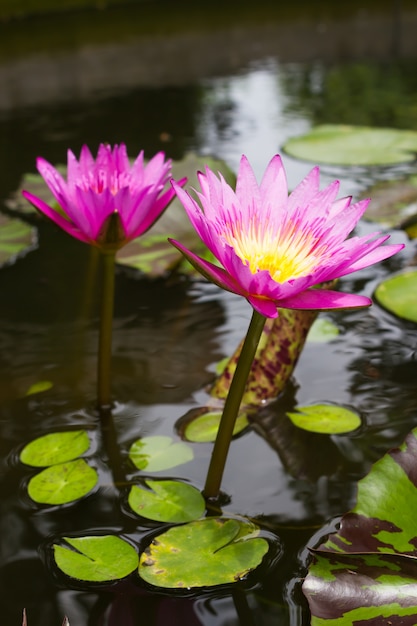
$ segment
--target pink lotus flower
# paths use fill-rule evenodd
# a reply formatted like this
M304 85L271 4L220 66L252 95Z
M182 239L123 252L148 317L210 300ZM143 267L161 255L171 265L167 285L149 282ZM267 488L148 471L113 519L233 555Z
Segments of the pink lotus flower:
M270 162L259 186L245 155L241 159L235 192L222 177L217 177L207 166L205 174L199 173L201 192L197 192L201 205L177 184L173 185L197 233L222 266L218 266L201 258L174 240L170 240L205 277L225 289L245 297L256 311L266 317L274 318L278 316L277 307L293 309L331 309L370 306L371 300L367 297L323 289L311 289L316 285L336 279L390 257L405 246L401 244L381 246L390 236L376 234L347 238L363 214L370 200L365 200L351 204L351 197L336 199L340 183L336 180L323 190L319 191L319 167L314 168L288 197L286 175L280 156L276 155Z
M95 161L87 145L82 147L79 162L72 152L68 150L67 182L53 166L41 157L37 159L37 168L62 209L63 213L49 206L41 199L24 190L23 195L39 210L69 234L82 241L97 246L103 250L116 250L149 229L171 201L175 193L172 188L164 189L171 176L171 160L165 161L163 153L158 153L145 165L142 151L131 166L129 162L125 144L115 145L113 149L108 145L100 144ZM179 184L185 184L184 178Z

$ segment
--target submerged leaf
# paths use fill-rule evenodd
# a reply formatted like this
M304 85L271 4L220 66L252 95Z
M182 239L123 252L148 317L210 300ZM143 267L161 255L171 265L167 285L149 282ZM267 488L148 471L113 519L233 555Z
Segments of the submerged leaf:
M98 481L98 476L96 470L88 465L84 459L78 459L77 460L55 465L44 470L32 477L28 485L28 494L34 501L41 504L60 505L68 503L79 499L85 496L94 488Z
M119 537L111 535L91 536L73 538L63 537L64 545L53 544L54 557L57 565L64 573L73 578L84 581L101 582L119 580L129 575L137 568L138 560L138 555L134 547Z
M402 130L390 128L379 128L363 126L337 125L318 125L305 135L289 139L283 147L284 151L293 157L308 161L333 165L367 166L374 165L390 165L414 161L417 150L417 132L412 130Z
M258 528L253 524L232 519L220 518L208 518L172 528L156 537L141 555L139 565L139 575L147 582L155 586L166 588L188 588L212 586L235 582L243 578L252 570L259 566L270 546L266 540L257 536Z
M148 479L144 481L148 489L138 485L133 485L130 491L128 499L129 504L132 510L139 515L145 518L161 522L174 523L183 523L198 519L204 514L205 508L205 500L199 491L191 485L179 481L167 480L161 480L157 481Z
M20 455L21 462L34 467L44 467L72 460L84 454L90 448L90 442L87 432L83 430L65 431L64 432L50 433L33 440L24 447Z
M193 450L190 446L183 442L174 442L169 436L151 436L139 439L133 443L129 451L129 457L137 469L152 472L160 471L172 468L192 460L194 456Z

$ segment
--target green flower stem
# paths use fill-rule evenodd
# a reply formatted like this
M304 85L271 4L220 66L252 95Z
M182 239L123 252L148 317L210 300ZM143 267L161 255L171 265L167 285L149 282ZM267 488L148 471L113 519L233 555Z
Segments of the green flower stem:
M254 310L247 333L225 403L223 412L214 446L203 493L206 498L218 498L221 482L236 420L250 371L266 320L261 314Z
M105 251L102 256L103 262L103 272L100 325L99 337L97 397L99 408L111 407L111 367L112 345L112 332L114 301L115 269L115 252L111 252Z

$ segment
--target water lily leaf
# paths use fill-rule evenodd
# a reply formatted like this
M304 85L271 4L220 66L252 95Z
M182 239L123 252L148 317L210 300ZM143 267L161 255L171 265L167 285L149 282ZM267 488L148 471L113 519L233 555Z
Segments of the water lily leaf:
M172 468L185 463L193 459L194 455L193 450L190 446L183 442L174 442L169 436L152 436L139 439L133 443L129 451L129 457L137 469L142 470L146 469L149 472L154 472Z
M94 488L98 481L98 476L96 470L87 464L84 459L77 459L77 460L59 464L49 467L32 477L28 484L28 494L34 501L41 504L60 505L75 501L85 496Z
M53 549L55 561L59 569L69 576L79 580L94 582L101 582L118 580L130 575L138 566L138 555L134 547L119 537L111 535L103 536L90 536L74 538L63 537L64 545L54 544Z
M323 163L333 165L359 166L382 165L390 165L414 161L417 150L417 132L412 130L403 130L388 128L378 128L363 126L337 125L318 125L307 134L289 139L285 144L283 148L286 153L296 158L317 163Z
M417 270L412 270L391 277L381 282L377 287L374 294L375 298L379 304L393 314L403 319L417 323Z
M161 522L178 523L188 522L200 518L204 513L206 507L204 498L198 490L191 485L179 481L167 480L163 480L157 481L148 479L144 481L148 489L137 485L133 485L128 496L128 502L132 510L139 515L148 519Z
M311 342L320 343L324 343L330 341L339 335L340 333L339 329L335 323L330 320L323 317L318 317L313 323L308 333L307 337L307 341Z
M0 214L0 266L14 261L20 255L32 249L33 249L36 237L36 229L17 219L12 219L3 214Z
M7 208L23 215L28 214L41 215L30 202L27 201L22 194L23 189L29 191L34 195L40 198L50 206L58 209L58 205L55 198L49 189L41 175L36 173L26 173L23 177L17 191L11 195L6 202ZM66 165L60 164L54 167L65 177L66 175Z
M77 458L86 452L90 446L90 442L87 432L83 430L75 430L64 432L50 433L33 440L24 447L20 455L21 462L34 467L44 467L68 461Z
M252 570L259 566L269 549L269 543L264 539L256 536L258 529L254 524L226 518L208 518L172 528L157 536L141 555L139 563L139 575L147 582L155 586L166 588L187 588L212 586L235 582L243 578Z
M366 190L362 197L367 197L372 199L363 217L365 220L382 224L387 227L397 226L404 220L411 220L417 212L417 176L413 175L406 178L386 181L380 181Z
M199 443L210 442L214 442L216 438L222 414L222 411L211 410L203 406L202 408L194 409L189 412L177 422L176 426L182 437L189 441ZM232 435L240 434L249 424L248 418L246 412L242 412L237 417Z
M308 599L313 616L312 625L329 626L336 624L357 625L396 624L413 625L417 623L417 532L415 523L417 511L417 429L413 429L401 447L392 450L372 466L368 475L358 483L357 504L351 512L343 516L338 532L331 535L315 552L315 559L303 586L303 590Z
M190 265L183 260L183 256L166 239L170 237L180 240L182 244L208 259L207 249L196 234L180 201L175 198L164 214L147 233L122 248L117 255L117 262L140 270L154 277L161 276L181 263L181 271L189 272L193 271ZM206 164L215 171L220 171L229 184L235 185L235 176L224 162L207 156L201 157L189 152L181 161L173 161L172 173L175 181L187 176L187 189L198 187L197 172L204 171Z
M356 412L341 406L333 404L314 404L308 406L296 407L297 412L288 412L287 415L294 425L305 430L312 432L330 434L340 434L350 432L357 429L361 423L361 418Z
M52 388L54 384L50 381L40 381L30 386L25 395L28 396L28 395L32 395L46 391Z

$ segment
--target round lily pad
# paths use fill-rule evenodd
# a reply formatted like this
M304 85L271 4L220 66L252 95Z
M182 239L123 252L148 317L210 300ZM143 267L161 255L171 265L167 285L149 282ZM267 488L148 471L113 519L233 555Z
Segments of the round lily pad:
M377 302L390 312L403 319L417 323L417 270L412 270L391 277L381 282L376 289L374 295Z
M390 165L414 161L417 150L417 132L412 130L402 130L390 128L378 128L363 126L339 125L320 125L315 127L307 134L289 139L283 147L284 151L293 157L312 162L333 165L361 166L382 165Z
M84 454L90 448L90 442L87 432L83 430L65 431L64 432L50 433L33 440L24 447L20 455L21 462L34 467L44 467L72 460Z
M144 481L147 488L137 485L133 485L129 493L128 502L132 510L139 515L148 519L161 522L174 523L183 523L198 519L204 514L206 508L204 499L200 492L193 486L179 481L167 480L161 480L157 481L148 479Z
M127 576L137 568L138 560L138 555L134 547L119 537L111 535L91 536L73 538L63 537L64 545L54 544L53 549L55 561L59 569L72 578L85 581L96 582L102 582L118 580Z
M154 472L172 468L192 460L194 455L193 450L190 446L183 442L174 442L170 436L151 436L139 439L133 443L129 451L129 457L137 469L149 472Z
M49 467L32 477L28 484L28 494L34 501L41 504L58 505L66 504L82 498L86 495L94 488L98 481L98 476L96 470L87 464L85 460L81 459Z
M308 333L307 341L311 342L320 343L324 343L330 341L339 335L339 328L332 321L322 317L318 317L313 323Z
M358 413L341 406L332 404L315 404L296 408L296 412L288 412L287 415L295 426L307 431L325 434L340 434L350 432L356 430L361 424L361 419Z
M214 442L216 438L220 422L222 415L221 411L212 410L197 408L199 409L192 410L177 422L177 427L181 434L186 440L197 443ZM232 435L236 435L243 431L249 424L246 413L240 413L237 417Z
M189 588L213 586L235 582L243 578L251 571L260 565L269 548L268 542L263 538L257 537L259 529L253 523L219 517L195 521L181 526L176 526L157 536L140 556L139 567L139 575L147 582L157 587L170 588Z
M33 248L35 241L36 229L29 225L17 219L12 219L3 214L0 214L0 266L8 262L14 261L16 257Z

